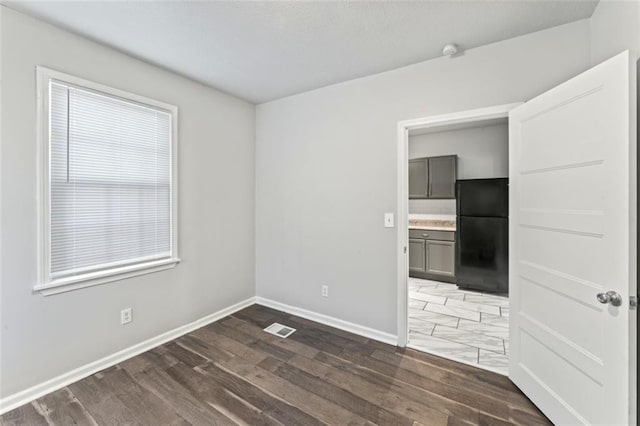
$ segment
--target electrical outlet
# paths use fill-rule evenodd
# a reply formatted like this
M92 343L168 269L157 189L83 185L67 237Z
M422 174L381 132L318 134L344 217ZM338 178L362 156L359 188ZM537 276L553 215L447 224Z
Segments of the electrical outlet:
M121 310L121 325L123 325L132 322L132 308L128 308Z
M394 214L392 213L385 213L384 216L384 226L388 228L393 228L394 226Z
M322 288L322 296L324 297L328 297L328 287L327 285L323 285Z

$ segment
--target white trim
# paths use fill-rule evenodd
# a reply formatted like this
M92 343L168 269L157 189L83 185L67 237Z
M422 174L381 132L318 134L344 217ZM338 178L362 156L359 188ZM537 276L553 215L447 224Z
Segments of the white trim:
M506 104L489 107L432 116L424 117L402 121L397 124L409 130L451 126L461 124L486 121L501 118L507 118L510 111L525 102L515 102L517 103Z
M397 339L397 345L404 348L408 342L408 231L408 140L409 138L408 134L409 128L401 122L398 124L397 183L397 209L398 213L397 222L397 230L398 234L397 243L397 284L398 288L397 299L397 309L398 313L397 330L398 334Z
M322 324L378 341L395 346L397 341L397 336L395 335L350 322L326 315L300 308L257 296L255 303L261 305L314 321Z
M180 261L180 259L167 259L141 264L128 266L116 269L112 269L93 274L93 278L89 278L85 275L57 280L47 285L37 285L32 289L41 293L42 295L47 296L75 290L91 286L98 285L121 280L174 268Z
M524 102L513 103L452 113L402 121L398 122L397 133L398 138L397 149L397 209L398 213L397 224L397 309L398 312L397 325L398 332L397 345L403 347L407 345L408 339L408 213L408 150L409 130L442 127L443 131L448 127L464 123L480 122L501 118L507 118L510 111Z
M135 276L159 271L174 267L180 262L178 251L178 125L178 107L173 105L118 89L41 66L36 66L37 112L38 211L37 229L38 233L38 282L32 289L46 295L50 295L120 280ZM49 196L50 188L49 145L49 83L52 79L102 94L120 98L123 100L162 110L171 115L171 171L170 182L171 204L171 253L169 259L119 267L58 279L53 278L50 273L50 201Z
M256 297L251 297L192 322L156 336L107 356L24 390L0 399L0 415L68 385L149 350L236 312L254 304Z
M37 74L39 78L43 78L42 83L46 80L47 84L49 79L57 80L87 89L121 98L126 101L132 101L147 106L153 106L157 108L162 109L169 113L174 114L178 108L174 105L143 96L139 95L115 88L89 80L78 77L42 66L36 66Z

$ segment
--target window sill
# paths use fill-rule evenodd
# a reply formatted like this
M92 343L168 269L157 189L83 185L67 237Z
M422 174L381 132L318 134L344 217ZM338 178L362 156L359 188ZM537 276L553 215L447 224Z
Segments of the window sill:
M130 266L94 273L60 279L44 284L34 286L33 290L47 296L75 290L88 287L121 280L133 277L152 273L174 268L181 260L177 258L173 258Z

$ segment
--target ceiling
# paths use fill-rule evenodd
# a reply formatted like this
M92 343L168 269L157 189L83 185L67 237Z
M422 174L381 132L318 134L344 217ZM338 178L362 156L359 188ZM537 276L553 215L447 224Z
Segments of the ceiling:
M440 56L443 45L454 42L468 49L589 17L596 7L597 0L459 1L364 2L244 1L67 1L3 1L3 4L116 48L129 54L256 103L264 102L339 82L389 70Z

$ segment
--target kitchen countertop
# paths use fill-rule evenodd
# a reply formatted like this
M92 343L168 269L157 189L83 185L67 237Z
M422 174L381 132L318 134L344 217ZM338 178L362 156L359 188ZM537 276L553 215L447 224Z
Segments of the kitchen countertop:
M419 215L409 215L408 221L409 229L444 231L456 232L456 223L455 216L449 217L433 217L435 218L427 217L419 217Z

